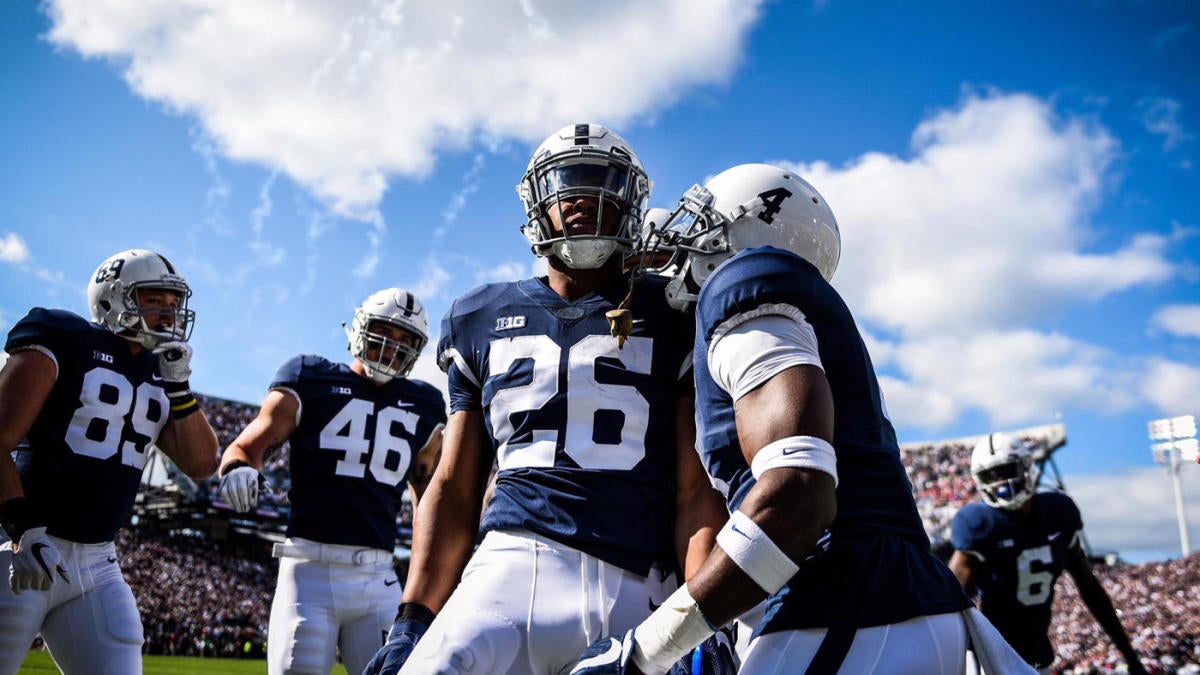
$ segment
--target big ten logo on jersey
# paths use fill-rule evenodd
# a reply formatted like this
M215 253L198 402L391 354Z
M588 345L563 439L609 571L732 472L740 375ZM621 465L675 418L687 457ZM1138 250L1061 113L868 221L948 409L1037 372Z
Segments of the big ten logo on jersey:
M110 365L114 363L114 357L110 354L108 354L98 350L93 350L93 359Z
M548 335L527 335L491 341L489 352L489 376L497 388L487 408L498 448L499 469L555 466L558 446L579 468L603 470L631 470L645 455L650 403L633 384L613 383L619 379L631 380L638 374L651 374L653 337L630 337L622 350L610 335L590 335L572 345L566 351ZM560 373L565 358L566 376L565 384L566 415L546 411L552 399L560 394ZM597 376L602 360L620 365L608 368L604 383ZM532 373L525 372L529 365L519 365L520 374L509 373L517 363L532 364ZM521 421L520 441L514 441L516 419Z
M167 420L168 401L162 388L144 381L135 388L126 375L99 366L87 372L83 379L80 394L80 407L76 409L66 432L65 442L75 454L106 460L120 451L120 462L139 469L145 467L147 446L157 439Z
M331 392L336 395L341 395L350 396L354 394L352 388L338 385L332 385Z
M399 407L386 407L376 412L372 402L356 398L350 400L333 416L320 433L319 444L322 449L340 451L344 453L335 466L335 473L341 477L364 478L368 468L376 481L394 487L404 479L412 460L413 450L408 438L395 434L397 426L410 439L415 433L420 419L416 413ZM374 421L374 431L368 439L368 430L372 417Z
M526 326L526 316L512 316L500 317L496 319L495 331L501 331L522 328Z

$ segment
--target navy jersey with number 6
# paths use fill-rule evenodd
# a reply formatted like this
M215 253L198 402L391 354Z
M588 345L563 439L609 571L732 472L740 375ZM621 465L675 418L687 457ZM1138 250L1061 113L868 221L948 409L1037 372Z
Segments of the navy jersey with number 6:
M610 333L604 312L616 308L626 291L624 285L568 302L537 278L484 286L456 300L443 321L438 361L448 373L451 411L483 410L499 469L494 495L483 517L482 530L523 529L536 533L643 576L653 563L674 558L672 546L675 472L675 399L690 392L691 323L665 304L662 281L651 278L637 285L631 307L635 319L631 336L621 349Z
M1055 583L1066 567L1069 549L1074 545L1082 528L1081 514L1072 499L1060 492L1039 492L1032 497L1033 505L1028 518L981 503L966 504L952 519L951 540L954 548L980 560L976 577L982 599L980 609L1013 647L1026 661L1039 667L1049 666L1055 658L1048 635Z
M397 378L378 386L343 365L315 355L301 355L290 360L279 369L270 388L292 392L300 402L298 425L289 438L292 512L287 535L330 544L361 546L392 551L396 540L396 518L414 455L425 447L437 427L446 421L445 403L440 391L423 381Z
M133 356L127 340L68 311L34 308L10 330L5 348L10 354L33 347L51 355L57 364L57 376L51 392L27 437L19 444L15 458L24 491L38 513L45 518L49 534L80 543L99 543L113 540L118 529L125 524L139 487L148 449L169 419L169 406L158 370L158 356L148 351Z
M706 281L697 300L695 354L698 433L702 459L711 475L727 486L729 507L736 509L755 482L738 441L733 400L711 378L706 357L715 332L728 320L751 313L772 314L772 306L791 306L801 310L816 333L819 354L833 395L835 424L833 442L838 470L837 516L815 551L800 563L799 572L769 601L759 632L828 627L867 627L895 623L915 617L964 610L970 604L950 569L933 557L901 461L893 427L886 415L873 367L857 326L844 302L813 265L789 252L769 247L745 250L726 260Z

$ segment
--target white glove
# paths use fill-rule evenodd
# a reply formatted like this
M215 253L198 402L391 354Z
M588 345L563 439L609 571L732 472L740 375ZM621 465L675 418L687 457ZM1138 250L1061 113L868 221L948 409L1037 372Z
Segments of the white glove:
M263 479L258 471L249 466L239 466L229 471L222 476L220 483L220 493L223 500L229 504L238 512L247 512L257 505L260 483Z
M14 594L19 594L26 590L47 591L55 581L55 573L66 583L72 583L66 571L61 554L46 534L46 527L36 527L25 531L18 543L6 542L0 550L12 550L13 554L9 574L9 584Z
M162 342L152 351L159 355L159 367L162 378L165 382L180 383L187 382L191 374L190 362L193 354L193 349L187 342L181 341Z

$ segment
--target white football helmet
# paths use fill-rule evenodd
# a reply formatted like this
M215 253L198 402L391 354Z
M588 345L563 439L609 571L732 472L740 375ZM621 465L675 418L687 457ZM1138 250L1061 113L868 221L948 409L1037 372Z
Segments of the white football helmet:
M353 320L349 327L343 326L349 339L348 349L352 355L362 363L369 379L381 384L398 377L407 377L428 340L429 322L425 309L414 295L400 288L387 288L371 294L355 310ZM409 346L371 330L377 322L388 323L405 330L414 336L413 344ZM376 358L368 358L367 353L370 347L378 347Z
M980 441L973 450L971 457L971 472L984 502L991 506L1006 510L1017 510L1035 494L1038 478L1032 453L1020 439L1003 433L992 433Z
M152 349L162 342L188 340L192 330L195 313L186 307L192 290L170 261L160 254L145 249L131 249L113 255L100 264L88 285L87 294L90 311L94 322L130 341ZM146 323L146 316L161 317L165 310L161 308L142 308L135 292L141 289L164 289L180 294L179 306L173 309L173 322L154 330Z
M555 256L569 267L577 269L592 269L602 266L617 251L628 252L636 241L642 224L642 216L651 186L640 161L626 142L619 135L598 124L578 124L565 127L550 136L535 150L517 190L526 211L527 223L521 228L535 254L541 257ZM561 208L559 200L591 195L598 200L597 223L605 223L605 209L617 209L619 216L616 232L611 234L592 233L584 234L556 233L548 219L549 209Z
M736 252L749 248L771 246L795 253L814 265L827 281L832 278L840 257L840 232L832 210L815 188L791 171L764 164L744 164L723 171L702 186L696 185L687 191L669 222L648 234L644 232L641 246L656 246L658 251L645 251L645 260L662 260L667 252L671 257L657 270L673 277L667 288L667 299L674 308L689 311L709 273Z

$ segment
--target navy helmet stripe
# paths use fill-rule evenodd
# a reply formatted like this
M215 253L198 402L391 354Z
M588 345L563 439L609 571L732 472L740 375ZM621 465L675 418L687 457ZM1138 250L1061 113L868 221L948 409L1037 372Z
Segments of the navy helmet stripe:
M160 254L156 254L160 259L166 268L169 273L173 275L177 274L175 269L171 263L165 257Z
M575 124L575 134L574 145L589 145L589 124Z

